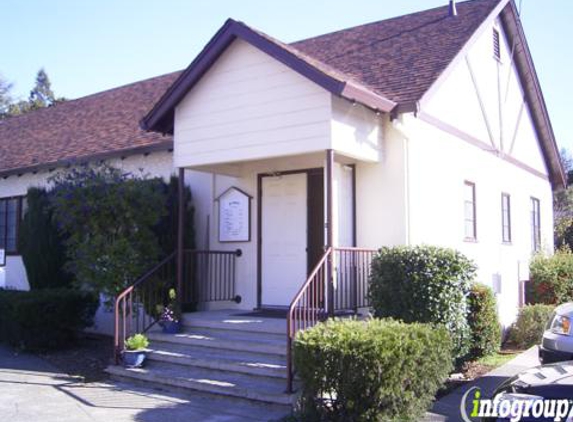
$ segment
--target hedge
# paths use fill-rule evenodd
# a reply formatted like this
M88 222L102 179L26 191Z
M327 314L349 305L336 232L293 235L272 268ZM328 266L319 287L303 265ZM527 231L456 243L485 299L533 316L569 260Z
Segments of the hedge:
M520 311L517 319L510 329L509 340L519 348L526 349L540 343L542 338L543 333L548 322L554 311L555 307L550 305L535 304L523 307Z
M532 259L530 266L530 281L527 285L526 294L526 301L530 304L545 304L554 305L563 303L573 301L573 253L568 249L560 249L553 256L537 255Z
M423 324L407 324L395 321L373 319L368 321L344 320L330 320L300 333L294 341L294 357L295 367L302 383L302 393L300 401L300 412L302 420L323 421L416 421L421 419L433 400L437 391L451 371L451 341L446 329Z
M472 284L470 294L468 298L469 311L468 318L471 334L471 345L469 357L473 359L477 359L494 353L499 351L501 343L501 327L498 316L495 294L491 288L483 284L476 283Z
M42 188L33 187L28 189L26 196L27 209L20 224L18 244L26 270L28 281L32 290L43 288L58 288L69 287L72 282L72 275L64 270L66 258L63 236L59 231L54 220L48 192Z
M94 295L70 289L43 289L45 290L26 291L0 290L0 340L16 348L24 350L41 350L65 348L75 340L78 332L87 327L93 325L93 318L99 304L99 300Z
M383 247L373 259L370 283L370 297L375 316L383 318L389 317L401 320L407 323L415 322L439 324L444 325L451 334L454 346L453 357L459 363L468 354L470 334L467 318L467 298L470 288L470 282L474 277L476 268L473 262L455 250L429 246L417 246L415 247Z

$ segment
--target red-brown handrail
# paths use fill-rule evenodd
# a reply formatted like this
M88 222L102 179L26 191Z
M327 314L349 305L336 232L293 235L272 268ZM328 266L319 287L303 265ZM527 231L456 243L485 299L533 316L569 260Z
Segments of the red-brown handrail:
M132 334L145 332L157 322L158 312L154 307L164 301L167 296L169 289L175 286L175 251L154 266L116 297L115 304L114 355L116 364L118 364L123 350L125 340Z
M177 256L174 252L153 267L117 296L115 303L114 355L116 363L119 363L125 340L131 335L137 333L144 333L156 324L163 308L169 301L169 289L176 287L177 268L175 264ZM185 304L191 304L201 302L226 301L241 302L241 297L235 294L236 258L241 256L243 252L239 249L233 251L211 250L183 250L183 280L182 291L177 293L177 297Z
M314 325L320 321L326 319L326 306L327 278L329 259L332 255L332 248L328 248L311 273L290 304L287 316L287 392L293 392L293 380L292 343L297 332Z
M293 392L293 379L294 375L292 353L293 342L297 332L309 328L326 319L329 315L333 315L337 312L350 312L355 313L360 308L365 308L369 306L368 286L372 259L377 250L373 249L350 247L328 248L290 304L287 317L287 392ZM333 297L327 298L329 290ZM332 284L332 289L328 288L328 284ZM332 309L328 309L329 302Z

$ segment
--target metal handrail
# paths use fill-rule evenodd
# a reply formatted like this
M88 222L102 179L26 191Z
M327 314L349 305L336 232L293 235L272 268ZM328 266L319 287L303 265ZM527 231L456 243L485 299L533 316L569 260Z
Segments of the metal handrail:
M167 306L169 289L176 287L177 272L176 265L177 252L174 252L155 265L117 296L114 306L114 355L116 363L119 363L125 340L132 334L146 332L157 323L160 315L156 306ZM243 252L239 249L231 251L217 250L205 250L185 249L183 253L183 271L182 286L177 286L182 291L177 291L177 299L183 303L190 303L220 301L230 301L241 302L241 297L235 294L236 257L240 257Z
M132 332L132 325L135 325L135 331L140 332L144 332L148 330L157 322L157 318L153 315L147 315L148 309L145 309L145 305L149 305L149 303L144 303L142 307L136 302L136 308L134 313L134 302L133 297L136 290L138 288L158 274L160 270L165 270L167 265L171 264L175 259L176 253L173 252L150 269L116 297L114 308L114 358L117 365L120 359L123 348L124 342ZM137 315L135 324L133 324L134 315ZM157 291L153 299L157 300ZM168 289L173 286L162 286ZM151 297L146 298L151 300Z
M293 380L292 343L295 336L298 331L305 328L311 321L314 326L319 318L323 319L326 315L326 298L324 297L327 290L326 282L327 278L326 276L328 259L332 254L332 248L328 248L311 273L290 304L287 316L287 392L293 392ZM307 298L307 293L312 291L310 286L316 283L314 294ZM311 306L299 306L305 298L307 303L312 302Z
M378 250L374 249L352 247L330 247L326 251L295 296L289 307L287 318L287 393L293 392L293 381L294 377L292 349L294 338L298 332L311 327L324 320L330 315L334 315L336 311L346 310L356 313L358 309L369 306L368 295L368 283L372 258ZM333 289L335 282L337 288Z

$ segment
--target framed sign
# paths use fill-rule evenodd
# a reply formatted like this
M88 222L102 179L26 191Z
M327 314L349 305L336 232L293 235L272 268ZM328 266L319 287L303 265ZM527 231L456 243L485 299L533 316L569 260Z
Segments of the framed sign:
M219 203L218 226L219 224L219 242L250 242L251 201L252 197L240 189L235 187L231 187L224 192L216 199Z
M2 267L6 265L6 252L5 248L0 248L0 267Z

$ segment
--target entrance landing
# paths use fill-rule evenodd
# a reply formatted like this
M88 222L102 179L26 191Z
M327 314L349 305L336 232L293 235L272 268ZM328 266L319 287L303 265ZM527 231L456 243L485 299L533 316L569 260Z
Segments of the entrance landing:
M269 317L262 314L257 315L244 310L217 310L215 311L203 311L183 314L183 321L185 326L198 327L227 330L239 330L247 332L281 334L285 336L286 343L286 318Z

